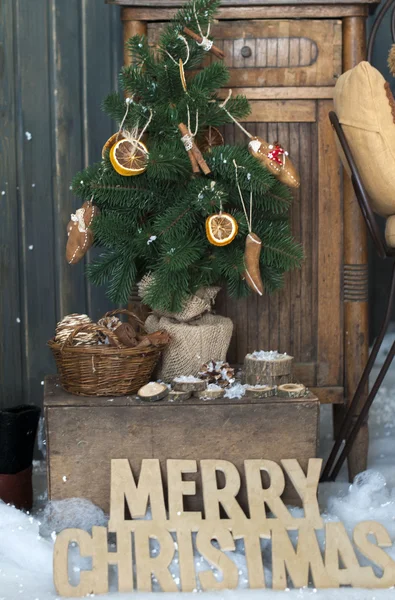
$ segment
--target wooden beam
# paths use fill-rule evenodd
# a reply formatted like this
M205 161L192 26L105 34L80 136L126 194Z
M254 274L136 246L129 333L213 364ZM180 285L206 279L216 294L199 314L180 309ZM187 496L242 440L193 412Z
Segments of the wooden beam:
M334 87L330 86L324 86L322 87L277 87L261 88L257 87L235 88L233 91L234 95L239 94L245 95L248 100L298 100L333 99ZM228 96L229 88L223 88L219 91L218 96L220 99L224 99Z
M284 14L288 19L311 18L330 18L335 19L350 16L367 16L368 12L367 6L359 4L339 5L316 4L312 6L286 6L282 5L270 6L264 6L232 7L220 8L216 16L219 19L236 19L240 20L261 19L269 19L284 18ZM140 6L122 5L124 12L128 19L155 21L167 21L172 19L176 12L176 8L157 7L157 1L153 4L148 6Z

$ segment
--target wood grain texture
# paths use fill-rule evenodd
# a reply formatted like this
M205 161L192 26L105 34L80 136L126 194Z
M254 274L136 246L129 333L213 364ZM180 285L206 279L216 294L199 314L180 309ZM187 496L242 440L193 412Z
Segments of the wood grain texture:
M0 23L0 112L1 119L0 134L0 280L0 315L1 319L0 342L0 380L1 384L0 407L11 404L19 404L23 399L23 379L22 362L23 324L16 321L21 318L21 295L18 270L19 262L19 243L20 222L18 206L17 149L16 106L14 74L17 68L14 52L14 39L13 32L16 25L15 4L13 0L6 0L2 4L2 16Z
M344 303L345 355L345 384L347 401L350 402L356 389L368 356L369 333L368 326L368 305L367 298L352 299L348 296ZM344 172L343 190L344 198L344 263L346 271L350 272L367 268L368 259L367 240L367 231L349 176ZM363 18L345 18L343 25L344 44L343 51L343 68L348 70L365 58L365 22ZM360 431L350 455L348 463L350 479L366 468L368 445L368 427L366 423ZM362 395L360 407L366 401L367 391Z
M366 17L368 14L368 4L319 4L309 5L305 4L301 5L282 5L277 3L271 5L255 6L251 4L247 7L237 6L232 6L220 8L217 15L218 19L236 19L240 20L259 19L282 19L285 15L287 19L329 18L343 18L349 16L362 16ZM171 20L174 16L177 9L163 6L158 6L155 0L151 1L156 4L153 6L148 5L148 1L144 2L144 6L135 5L132 9L129 5L123 5L124 14L131 20L156 21Z
M318 262L319 266L318 277L318 327L319 331L317 352L318 364L317 385L334 385L342 381L343 373L342 307L341 305L342 297L341 278L343 251L342 202L340 190L341 183L340 176L340 165L327 113L333 108L331 102L323 101L318 103L318 151L319 163L318 167L319 179Z
M50 44L47 1L43 0L27 4L20 0L16 0L15 5L17 24L15 40L16 44L17 71L19 77L18 94L19 116L16 137L18 153L17 163L20 213L20 265L23 294L23 307L21 313L21 329L23 333L25 401L35 403L42 393L41 381L52 368L52 356L45 343L53 334L53 325L56 319L56 309L55 294L50 292L56 288L56 270L54 253L48 251L52 238L56 218L53 213L52 182L50 177L52 166L51 146L52 140L49 69L48 62ZM43 290L47 298L43 303ZM34 71L35 77L30 76ZM38 347L43 351L37 352Z
M57 320L69 311L88 312L95 319L111 307L104 290L92 289L85 279L83 263L73 268L65 263L66 224L80 201L72 196L69 188L72 177L86 165L99 159L102 146L115 127L100 109L101 101L110 90L117 86L117 74L122 64L119 8L107 6L94 0L73 0L65 3L43 0L26 4L23 0L6 1L1 5L0 42L0 153L0 312L2 325L0 336L0 405L12 406L26 401L42 405L42 382L45 374L55 369L45 343L53 334Z
M341 71L341 22L336 20L252 20L246 21L220 21L214 26L212 35L220 44L222 41L225 54L224 62L229 69L229 87L312 86L329 86L334 84ZM150 23L148 27L150 45L156 48L164 23ZM242 54L242 48L248 48L251 56L244 58ZM207 62L218 59L208 56Z
M263 7L273 5L273 0L222 0L222 6L242 6L246 11L246 8L254 5L258 5ZM282 7L282 10L285 10L284 6L299 6L303 7L311 5L312 6L317 5L322 7L322 0L276 0L276 4ZM143 4L145 6L156 6L156 0L104 0L108 4L114 4L126 6L138 6ZM340 6L350 4L359 5L357 4L368 5L378 4L381 0L327 0L326 5L338 5ZM165 7L179 7L183 5L182 0L162 0L161 4Z
M138 477L142 458L159 458L164 476L167 458L199 460L217 458L233 462L241 475L243 492L240 498L246 507L243 461L248 458L266 458L277 462L285 458L296 457L305 470L308 459L317 455L319 404L314 396L291 401L269 400L262 402L244 399L225 402L213 401L202 402L195 398L184 402L160 401L153 406L134 399L99 399L95 407L89 399L67 395L68 406L62 405L65 394L48 385L46 389L45 404L48 450L49 498L86 497L108 512L110 497L110 458L129 458L134 475ZM186 508L190 510L202 510L201 497L190 496L186 500ZM183 478L196 482L198 496L201 491L201 479L192 473ZM296 499L296 493L287 481L286 496L289 502Z

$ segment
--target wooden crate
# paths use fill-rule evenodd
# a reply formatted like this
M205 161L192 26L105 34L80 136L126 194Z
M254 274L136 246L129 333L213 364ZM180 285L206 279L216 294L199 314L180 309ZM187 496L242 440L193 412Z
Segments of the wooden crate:
M263 458L278 462L286 458L297 458L305 470L308 459L316 456L318 442L319 400L311 394L302 399L287 400L274 398L264 400L248 399L232 400L226 399L202 401L195 397L185 401L146 403L133 396L113 398L78 397L67 393L60 387L58 377L46 378L44 403L47 438L48 491L50 499L86 497L108 513L110 497L110 459L115 458L128 458L135 476L139 475L141 460L145 458L160 458L164 480L166 473L166 459L225 459L234 463L242 476L241 504L245 507L243 465L243 460ZM199 475L189 477L197 482L197 496L188 499L187 509L201 510ZM297 495L291 483L287 481L285 500L290 503L299 504Z

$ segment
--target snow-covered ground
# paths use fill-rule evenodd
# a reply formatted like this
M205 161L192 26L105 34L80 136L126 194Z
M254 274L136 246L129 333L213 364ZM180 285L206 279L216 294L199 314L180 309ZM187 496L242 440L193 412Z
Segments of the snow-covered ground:
M103 513L88 503L74 504L62 508L55 505L42 510L45 503L45 472L43 464L37 463L35 471L36 511L32 517L0 502L0 600L52 600L56 598L52 577L52 557L55 535L52 531L73 526L89 529L93 524L103 525L105 518ZM336 483L320 485L319 498L324 520L342 520L350 532L358 521L373 519L382 523L390 534L394 544L388 551L395 561L395 364L387 377L371 411L369 422L370 434L369 471L359 476L353 487L348 484L344 468ZM395 600L395 589L385 590L363 590L344 588L335 590L295 589L279 592L269 590L253 591L246 589L246 571L242 543L238 542L238 551L234 556L239 568L239 590L204 594L205 600L280 600L292 598L323 600L340 598L344 600ZM331 446L331 407L323 406L321 413L321 440L320 455L325 457ZM105 596L106 600L121 600L132 597L136 600L169 600L178 596L159 592L150 594L132 594L124 595L112 593ZM387 337L386 346L379 359L378 364L382 363L385 353L395 338L395 334ZM77 576L79 569L78 557L73 557L72 570ZM209 566L196 556L197 569ZM265 561L266 579L270 581L269 562ZM182 594L183 599L193 598L196 594ZM173 566L174 578L178 577L176 562ZM265 558L265 549L263 540L263 554Z

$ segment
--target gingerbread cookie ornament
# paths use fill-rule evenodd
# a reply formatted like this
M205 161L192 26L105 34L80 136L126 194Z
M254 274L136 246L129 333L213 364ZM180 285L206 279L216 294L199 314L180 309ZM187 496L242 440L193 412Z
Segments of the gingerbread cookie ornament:
M93 232L91 228L93 220L99 213L99 209L90 202L85 202L81 208L77 209L76 213L71 215L71 219L67 226L67 232L68 238L66 248L66 259L69 264L75 264L80 261L92 245L94 237Z
M283 183L289 187L298 188L300 185L300 180L299 175L295 167L289 158L288 152L277 142L270 144L261 138L259 137L253 137L249 143L248 148L250 153L256 158L274 175Z

